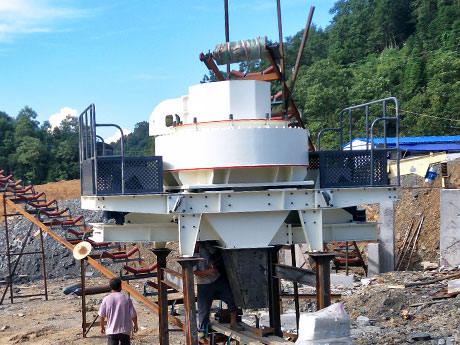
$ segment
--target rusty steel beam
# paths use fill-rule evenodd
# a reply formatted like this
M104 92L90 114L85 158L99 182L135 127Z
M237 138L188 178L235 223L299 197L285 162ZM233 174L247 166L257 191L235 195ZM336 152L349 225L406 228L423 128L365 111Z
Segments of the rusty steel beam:
M213 59L211 54L206 54L200 53L199 58L206 66L209 70L212 70L215 74L218 80L221 81L225 80L225 78L223 77L221 72L216 65Z
M186 257L188 258L181 258L177 260L182 268L183 289L184 297L185 321L186 345L197 345L198 343L196 312L195 298L194 279L193 267L198 261L202 261L204 259L200 258Z
M305 46L306 40L307 39L310 27L312 18L315 8L313 5L310 9L309 15L307 21L306 26L304 30L300 47L298 53L295 65L293 74L291 80L290 91L291 95L293 92L300 64L301 57Z
M251 80L268 81L274 81L279 79L277 75L274 73L270 73L268 74L259 75L245 76L239 79L244 80Z
M169 345L168 318L168 304L167 285L165 284L163 279L164 273L163 269L166 268L167 257L170 253L172 249L164 248L150 250L156 255L157 259L157 263L158 299L157 299L159 307L159 341L160 345Z
M309 255L315 261L316 265L316 283L317 305L317 310L323 309L331 304L330 277L330 262L336 255L328 252L309 253Z
M286 83L285 65L284 50L282 30L281 9L280 0L277 0L277 18L278 22L279 40L280 61L281 71L281 79L283 92L282 95L282 107L283 117L287 117L287 112L289 97L290 97Z

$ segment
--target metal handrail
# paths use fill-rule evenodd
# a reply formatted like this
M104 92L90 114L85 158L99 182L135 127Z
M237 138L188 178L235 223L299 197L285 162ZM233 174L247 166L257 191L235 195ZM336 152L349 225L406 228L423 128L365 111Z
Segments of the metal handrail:
M352 150L353 144L352 118L353 110L365 108L366 124L366 151L369 151L369 140L370 138L371 164L370 168L371 172L371 185L373 185L374 169L373 159L374 157L374 127L378 122L383 121L383 126L384 148L388 150L395 150L397 153L397 177L398 185L400 185L400 172L399 133L399 105L396 97L389 97L377 100L357 105L348 107L341 110L339 114L339 118L340 126L336 128L327 128L320 130L317 137L318 151L320 150L321 146L320 142L321 140L321 136L326 132L331 131L340 132L340 150L344 150L343 143L343 118L344 114L348 114L348 119L349 145L349 149ZM387 121L395 121L396 125L396 131L395 135L396 139L396 144L394 149L387 149ZM382 110L383 116L374 120L369 129L369 107L382 102ZM395 106L395 116L391 117L388 117L386 108L388 102L394 102Z
M96 127L115 127L120 131L121 137L121 184L122 194L124 194L125 187L124 170L125 163L124 150L125 152L124 134L122 128L115 124L102 124L96 123L96 116L95 105L91 104L79 115L79 123L80 129L79 133L80 165L80 175L82 175L82 162L85 160L92 160L97 161L97 153L96 144L97 138L102 139L103 147L103 157L105 154L105 143L103 139L96 134ZM97 181L97 169L94 169L93 173L96 181ZM83 182L81 178L81 187ZM88 112L89 114L89 122L88 119Z

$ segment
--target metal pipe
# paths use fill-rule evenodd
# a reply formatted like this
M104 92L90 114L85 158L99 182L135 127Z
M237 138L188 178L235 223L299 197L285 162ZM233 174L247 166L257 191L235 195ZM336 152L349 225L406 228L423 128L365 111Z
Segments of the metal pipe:
M322 150L321 149L321 145L320 143L321 137L324 132L331 131L341 131L341 129L339 128L325 128L321 130L320 130L317 137L317 143L318 151Z
M365 110L366 126L366 150L368 150L369 142L369 105L365 106Z
M96 124L95 127L113 127L117 128L120 132L121 136L120 140L121 140L120 146L121 152L121 167L122 165L121 172L121 180L122 182L121 189L122 194L124 194L125 188L125 181L124 174L125 176L124 169L124 135L123 131L121 127L115 124ZM97 171L96 167L94 171Z
M80 260L81 276L81 294L82 314L82 331L83 337L86 337L86 305L85 276L85 259Z
M395 123L396 121L395 128L396 145L397 157L397 184L399 187L401 183L400 178L400 159L399 140L399 106L397 98L393 98L393 100L395 104L395 116L396 118Z
M387 148L387 124L385 119L383 124L384 128L383 127L384 133L384 148ZM384 99L382 105L383 115L384 120L386 117L386 102Z
M165 248L151 250L156 255L157 259L157 268L158 294L159 316L159 335L160 345L169 345L168 319L168 301L167 286L164 282L164 268L166 268L167 257L171 251L171 249Z
M224 0L225 16L225 37L227 44L229 41L229 27L228 4L228 0ZM230 76L230 63L227 63L227 77L229 80Z
M349 138L350 150L352 150L352 138L353 140L352 135L352 110L350 109L348 110L349 120Z
M308 35L311 23L312 18L315 8L313 5L310 9L309 15L307 21L306 26L304 30L300 47L298 53L294 69L293 75L291 79L290 92L292 95L294 88L298 72L300 66L300 62L305 45Z

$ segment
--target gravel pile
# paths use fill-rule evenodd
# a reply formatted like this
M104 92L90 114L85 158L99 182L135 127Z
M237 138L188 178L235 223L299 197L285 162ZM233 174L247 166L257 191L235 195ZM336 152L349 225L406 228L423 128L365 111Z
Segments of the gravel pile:
M405 344L409 343L422 344L460 344L460 295L442 298L442 290L446 288L448 279L431 284L409 286L407 285L416 282L425 282L450 275L454 272L389 272L370 279L363 279L354 289L344 292L342 302L352 321L352 339L357 344Z
M53 238L44 232L45 253L47 276L48 278L65 277L77 277L80 273L80 266L74 259L71 252ZM19 265L16 271L15 282L24 282L42 278L41 255L24 255L20 260ZM23 242L32 223L25 218L19 217L10 217L8 223L9 231L10 251L18 253L21 249ZM86 223L97 222L102 222L102 212L97 212L80 209L80 198L75 198L69 200L59 201L59 209L69 208L71 216L83 215ZM37 227L33 227L25 252L40 250L40 236L34 237L33 234L37 231ZM7 257L3 255L0 258L0 275L3 281L7 278L8 274ZM5 227L3 223L1 226L0 239L2 246L1 252L4 252L6 248L5 235ZM61 236L65 237L66 231L57 226L52 228ZM17 256L12 256L12 267L16 260Z

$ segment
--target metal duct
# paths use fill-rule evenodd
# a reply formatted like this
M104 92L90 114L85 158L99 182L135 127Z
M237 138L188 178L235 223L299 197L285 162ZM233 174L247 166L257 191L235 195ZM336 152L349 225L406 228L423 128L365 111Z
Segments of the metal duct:
M216 45L213 53L213 57L218 65L221 65L229 63L235 63L258 60L262 58L265 51L265 47L267 39L266 37L257 37L257 38L232 42L223 43Z

